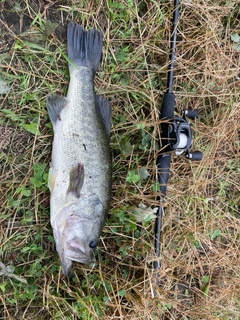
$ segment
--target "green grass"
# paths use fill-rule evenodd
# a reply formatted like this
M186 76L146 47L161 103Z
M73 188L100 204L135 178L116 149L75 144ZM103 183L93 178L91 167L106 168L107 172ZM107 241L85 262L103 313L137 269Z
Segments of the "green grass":
M155 163L159 150L161 101L166 85L172 10L172 2L166 1L91 1L56 1L40 5L25 0L20 2L1 2L0 68L1 78L11 90L0 96L0 175L1 179L0 206L0 263L0 319L149 319L240 319L239 218L239 173L240 164L239 155L239 67L239 7L235 1L183 1L180 9L178 42L175 68L174 91L176 95L176 114L189 107L199 109L199 118L192 123L194 134L193 150L202 150L205 156L200 163L189 162L183 157L173 157L163 219L162 238L161 269L158 276L160 287L155 286L156 279L150 263L154 260L154 215L157 205L158 188ZM47 185L47 176L51 153L52 129L46 110L46 96L51 93L66 94L69 78L67 66L65 30L69 20L81 23L86 28L95 27L104 33L104 44L102 62L95 80L97 92L111 100L113 109L111 139L113 166L112 204L97 252L98 265L94 270L74 262L74 276L71 282L62 277L49 218L49 191Z

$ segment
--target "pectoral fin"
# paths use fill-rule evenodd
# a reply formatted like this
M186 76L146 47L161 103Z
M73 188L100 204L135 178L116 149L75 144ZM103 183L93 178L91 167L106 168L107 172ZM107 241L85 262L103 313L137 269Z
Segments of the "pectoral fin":
M82 188L84 180L84 165L81 163L77 163L79 164L75 167L71 169L70 173L69 184L68 188L67 193L73 193L78 199L80 196L80 192Z
M49 170L48 181L48 186L50 191L52 192L54 188L55 181L55 177L53 168L51 166Z
M68 102L66 98L64 96L58 95L51 95L47 97L47 110L51 121L54 129L57 122L57 121L61 121L61 112Z

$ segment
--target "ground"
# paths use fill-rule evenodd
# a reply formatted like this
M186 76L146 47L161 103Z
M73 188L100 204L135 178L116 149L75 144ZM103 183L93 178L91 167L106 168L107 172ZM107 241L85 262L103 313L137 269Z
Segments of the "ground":
M1 179L0 206L1 210L0 221L0 319L165 319L240 319L240 277L239 258L240 230L239 155L240 67L239 54L240 50L239 9L238 1L201 0L181 1L178 31L174 85L173 89L176 96L176 116L185 108L198 108L199 118L191 122L194 135L193 150L203 151L203 161L190 163L185 157L172 157L170 177L164 207L160 263L161 267L157 275L152 268L154 258L154 213L158 205L159 187L156 174L156 158L160 151L160 117L161 101L166 85L173 1L118 0L88 1L13 1L0 2L0 69L0 175ZM69 78L66 55L66 28L69 21L79 22L87 29L94 27L103 32L104 40L102 61L95 80L96 91L111 100L113 111L112 117L111 144L113 167L112 203L96 255L99 264L94 269L75 263L73 268L74 278L70 281L62 276L49 218L49 192L47 184L53 132L45 107L46 98L49 93L66 94Z

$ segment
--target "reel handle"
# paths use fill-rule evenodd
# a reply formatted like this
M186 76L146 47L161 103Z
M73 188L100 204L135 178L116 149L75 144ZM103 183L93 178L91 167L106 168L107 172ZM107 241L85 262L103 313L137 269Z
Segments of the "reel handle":
M198 110L196 109L193 110L189 109L187 110L185 110L182 112L184 117L186 117L190 119L196 119L198 116Z
M201 161L203 157L203 153L199 151L194 151L196 152L189 152L186 154L186 158L190 159L188 160L197 161Z

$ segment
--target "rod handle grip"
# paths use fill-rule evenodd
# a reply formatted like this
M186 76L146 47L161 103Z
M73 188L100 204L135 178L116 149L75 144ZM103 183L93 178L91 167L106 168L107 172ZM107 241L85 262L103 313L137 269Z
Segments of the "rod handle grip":
M161 114L161 119L167 119L165 120L173 119L174 117L174 113L175 99L175 95L172 93L167 92L167 93L164 94L162 103Z
M170 166L171 157L170 154L163 154L159 156L158 155L157 162L158 175L158 179L160 186L160 192L163 194L161 195L166 195L166 190L169 176Z

